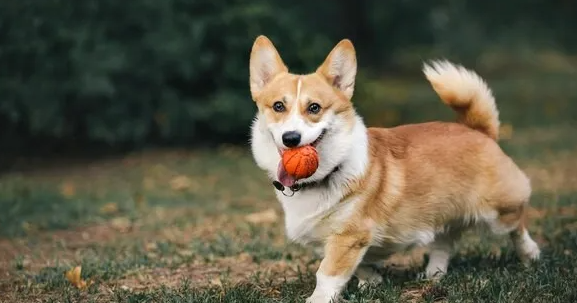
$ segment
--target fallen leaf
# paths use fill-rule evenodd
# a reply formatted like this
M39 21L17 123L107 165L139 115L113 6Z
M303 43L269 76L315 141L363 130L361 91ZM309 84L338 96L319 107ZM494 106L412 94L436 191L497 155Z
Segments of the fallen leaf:
M275 210L273 209L269 209L267 210L250 214L245 217L245 219L249 222L254 224L265 223L272 223L277 221L278 220L278 216Z
M76 266L65 273L65 276L70 283L74 286L79 289L85 289L92 284L92 281L86 281L81 278L81 266Z
M121 232L125 232L129 231L132 226L132 223L129 218L123 217L118 217L113 219L112 218L111 224L113 228Z
M150 242L145 244L145 250L148 251L156 251L158 248L158 246L156 242Z
M69 198L73 197L76 193L76 189L75 185L71 182L64 182L60 187L60 192L64 197Z
M110 215L108 214L113 214L118 212L119 208L117 204L115 203L107 203L100 208L100 213Z

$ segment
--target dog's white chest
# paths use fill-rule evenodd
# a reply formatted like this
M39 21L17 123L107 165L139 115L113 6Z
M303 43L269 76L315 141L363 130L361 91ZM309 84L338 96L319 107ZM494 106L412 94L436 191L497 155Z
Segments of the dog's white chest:
M283 207L285 216L285 225L287 236L293 241L304 244L323 240L330 234L340 229L348 217L352 214L355 201L340 201L342 196L340 192L336 190L322 189L313 189L303 192L299 192L292 197L285 197L279 192L276 194Z

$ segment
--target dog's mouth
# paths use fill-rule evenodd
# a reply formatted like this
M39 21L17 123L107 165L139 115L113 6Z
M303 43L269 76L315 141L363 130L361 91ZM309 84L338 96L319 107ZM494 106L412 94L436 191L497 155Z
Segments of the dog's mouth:
M311 143L312 146L316 148L316 147L321 141L324 137L327 131L326 127L325 129L323 129L321 133L317 138L316 140Z
M278 180L282 185L286 187L290 187L294 185L296 183L297 179L294 177L288 174L285 169L282 162L282 155L283 151L280 149L278 149L279 154L281 155L281 159L279 162L277 172L277 176ZM310 145L316 148L326 134L327 130L323 129L321 133Z

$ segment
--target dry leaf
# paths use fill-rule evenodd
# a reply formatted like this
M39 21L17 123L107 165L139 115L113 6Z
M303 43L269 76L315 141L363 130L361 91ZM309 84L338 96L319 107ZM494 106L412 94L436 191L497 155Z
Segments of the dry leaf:
M129 218L123 217L116 217L118 218L114 218L111 222L112 227L117 230L121 232L125 232L129 231L132 226L132 224Z
M145 244L145 250L148 251L156 251L158 248L158 246L156 242L150 242Z
M76 266L65 273L65 276L68 281L74 286L79 289L85 289L92 284L92 281L86 281L81 278L81 266Z
M100 213L105 214L113 214L118 212L119 208L117 204L115 203L107 203L100 208Z
M174 178L170 181L170 185L172 189L177 190L183 190L188 188L191 187L192 183L192 181L186 176L182 175Z
M76 189L74 184L71 182L64 182L60 187L60 192L64 197L69 198L73 197L76 193Z
M250 214L245 217L245 219L249 222L254 224L265 223L272 223L277 221L278 220L278 216L275 210L273 209L269 209L264 211Z

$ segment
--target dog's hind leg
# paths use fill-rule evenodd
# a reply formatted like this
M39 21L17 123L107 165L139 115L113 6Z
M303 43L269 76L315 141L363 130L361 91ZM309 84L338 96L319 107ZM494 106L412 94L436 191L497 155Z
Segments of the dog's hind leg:
M540 250L537 243L532 239L525 225L526 215L526 205L524 205L519 223L515 229L509 233L517 254L523 263L527 265L531 262L539 259L540 255Z
M455 243L460 237L460 233L448 233L444 234L441 234L436 237L433 243L429 244L429 259L424 273L423 274L425 278L430 279L439 279L446 274L448 268L449 262L453 252Z
M522 202L516 206L498 209L499 214L497 218L488 223L494 233L499 235L508 233L514 245L517 254L523 263L528 264L532 261L539 259L540 254L540 250L536 242L531 238L525 225L526 216L527 202Z

